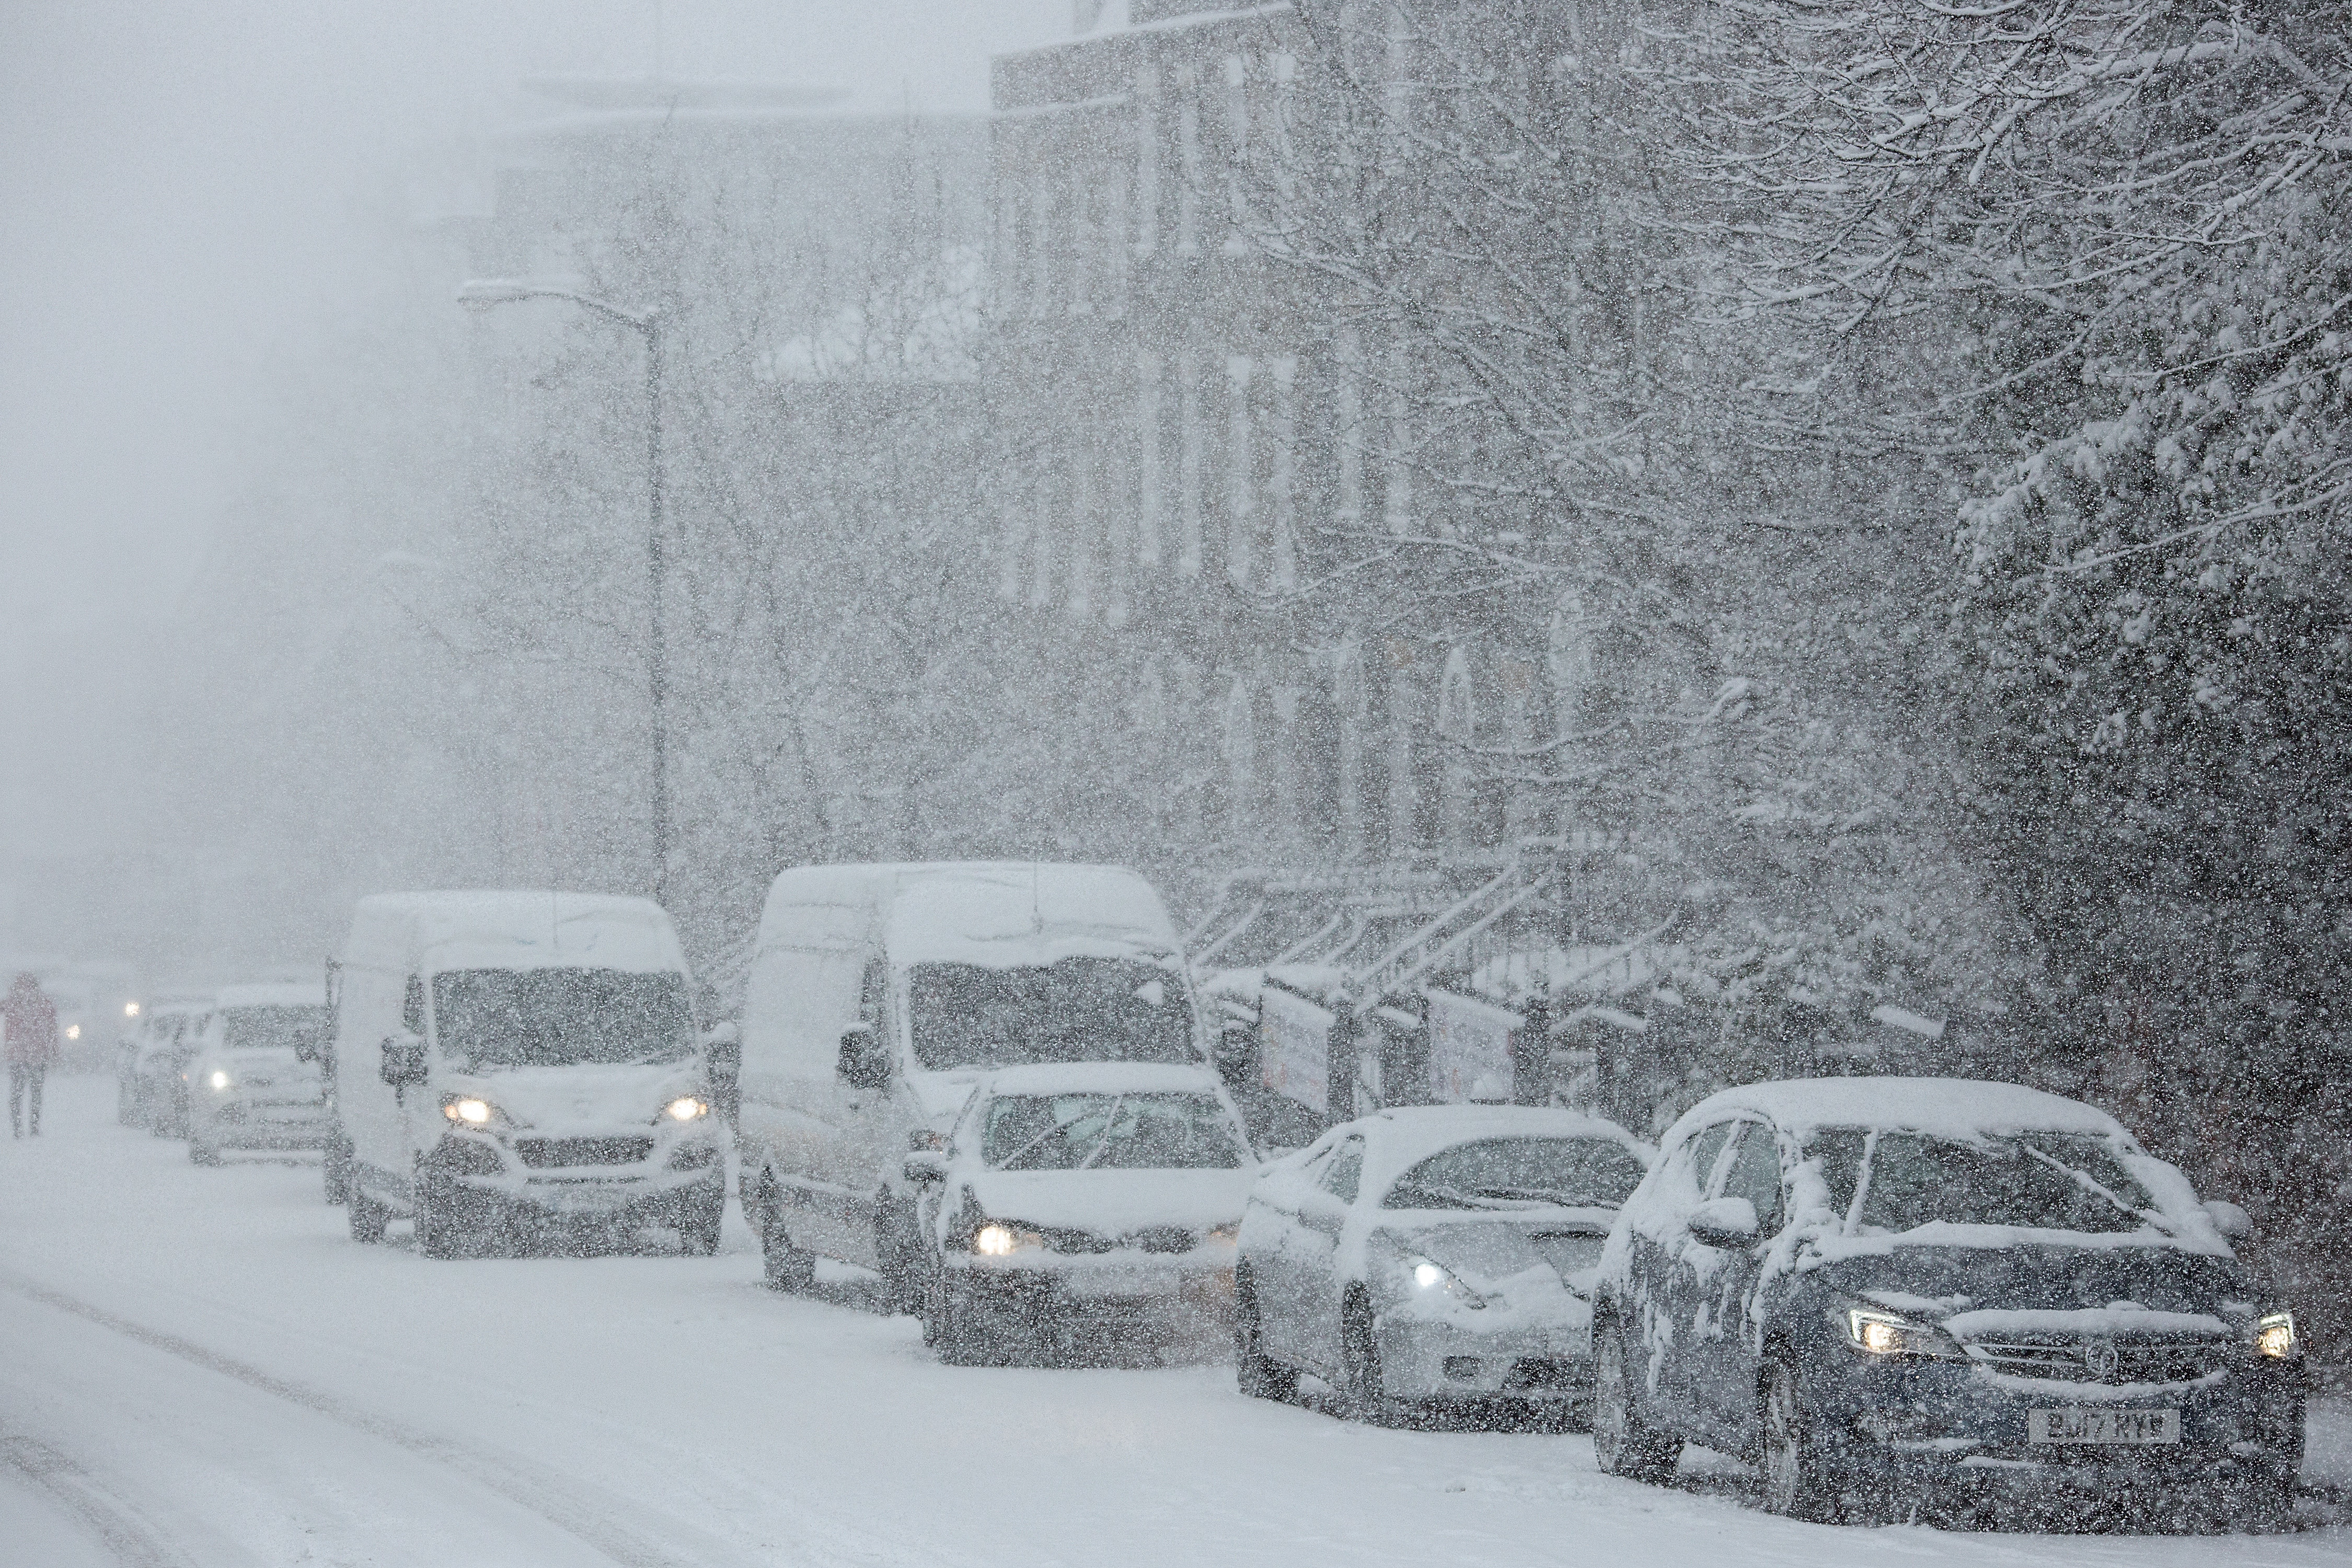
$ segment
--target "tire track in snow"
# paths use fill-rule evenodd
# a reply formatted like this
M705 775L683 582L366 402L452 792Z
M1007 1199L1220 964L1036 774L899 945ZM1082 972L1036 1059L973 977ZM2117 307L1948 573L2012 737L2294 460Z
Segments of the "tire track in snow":
M494 1455L351 1405L310 1386L281 1377L173 1334L147 1327L35 1281L0 1278L4 1285L25 1297L316 1414L420 1458L444 1466L562 1530L625 1568L749 1568L757 1559L695 1527L636 1504L584 1496L565 1478L550 1468L510 1455ZM66 1459L28 1438L6 1438L8 1462L101 1530L119 1527L127 1545L117 1553L136 1568L180 1568L185 1561L121 1506L111 1501ZM636 1516L633 1528L614 1516L625 1511Z
M0 1426L0 1460L90 1528L116 1560L130 1568L187 1568L189 1560L133 1507L112 1495L68 1458L33 1437Z

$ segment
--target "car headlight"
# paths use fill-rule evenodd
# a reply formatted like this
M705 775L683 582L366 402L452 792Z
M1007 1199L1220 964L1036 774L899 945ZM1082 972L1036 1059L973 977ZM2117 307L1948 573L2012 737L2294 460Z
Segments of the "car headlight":
M1869 1307L1847 1307L1834 1314L1849 1345L1873 1356L1952 1359L1961 1354L1957 1344L1940 1329L1919 1323L1887 1310Z
M1042 1249L1045 1244L1042 1237L1027 1229L997 1222L990 1222L978 1227L971 1237L971 1250L977 1255L988 1257L1006 1257L1019 1252Z
M442 1112L454 1126L473 1129L487 1129L502 1119L496 1107L480 1097L452 1095L443 1099Z
M668 1102L663 1109L662 1117L681 1123L696 1121L709 1114L709 1107L705 1100L693 1096L681 1096Z
M80 1038L81 1029L79 1024L68 1025L64 1031L65 1038L69 1041L77 1041Z
M1484 1310L1489 1304L1486 1298L1463 1281L1451 1270L1425 1257L1408 1255L1401 1260L1405 1277L1416 1293L1427 1296L1442 1296L1471 1310Z
M231 1086L232 1080L230 1075L226 1070L216 1069L209 1074L207 1080L210 1088L216 1091L225 1091Z
M1212 1228L1203 1233L1202 1240L1207 1243L1220 1243L1230 1244L1236 1241L1240 1226L1237 1221L1226 1225Z
M2263 1316L2256 1323L2252 1344L2257 1353L2264 1358L2281 1360L2294 1356L2299 1348L2299 1341L2292 1312L2282 1311Z

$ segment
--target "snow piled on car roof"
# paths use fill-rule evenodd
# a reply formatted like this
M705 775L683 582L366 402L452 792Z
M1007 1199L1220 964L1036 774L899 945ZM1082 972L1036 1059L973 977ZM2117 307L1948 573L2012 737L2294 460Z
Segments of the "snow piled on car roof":
M225 986L218 992L215 1005L220 1008L320 1006L325 1005L324 984L314 983L292 984L247 984Z
M1769 1119L1783 1131L1801 1134L1813 1128L1845 1127L1909 1131L1962 1140L2011 1131L2063 1131L2128 1140L2126 1131L2112 1116L2083 1103L2011 1083L1965 1079L1887 1077L1854 1077L1766 1082L1720 1091L1695 1106L1670 1129L1664 1142L1669 1145L1698 1128L1738 1111L1750 1111Z
M1032 1065L998 1069L984 1079L984 1092L993 1096L1072 1094L1219 1093L1222 1085L1216 1075L1207 1068L1176 1065L1108 1062L1081 1062Z
M1302 1164L1321 1150L1351 1134L1362 1134L1367 1142L1362 1180L1366 1190L1379 1192L1423 1160L1464 1143L1488 1138L1546 1137L1600 1140L1618 1143L1646 1169L1655 1161L1656 1150L1612 1121L1587 1113L1555 1108L1470 1104L1390 1108L1333 1129L1296 1159Z

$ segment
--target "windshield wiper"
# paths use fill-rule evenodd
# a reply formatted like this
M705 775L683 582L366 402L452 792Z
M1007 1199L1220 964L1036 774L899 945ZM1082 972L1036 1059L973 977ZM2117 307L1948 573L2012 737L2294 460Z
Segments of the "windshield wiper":
M2031 1157L2052 1169L2072 1177L2075 1183L2100 1196L2126 1215L2156 1224L2161 1228L2169 1231L2161 1215L2150 1211L2136 1208L2091 1175L2021 1140L2017 1146Z

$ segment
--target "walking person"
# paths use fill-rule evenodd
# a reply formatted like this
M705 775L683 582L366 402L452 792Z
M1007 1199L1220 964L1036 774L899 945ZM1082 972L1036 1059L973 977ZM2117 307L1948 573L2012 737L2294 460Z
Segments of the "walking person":
M60 1046L56 1006L41 989L36 975L19 973L0 1005L0 1032L5 1032L4 1052L9 1079L8 1103L13 1137L25 1136L26 1091L29 1088L29 1125L32 1135L39 1136L45 1074L60 1058Z

